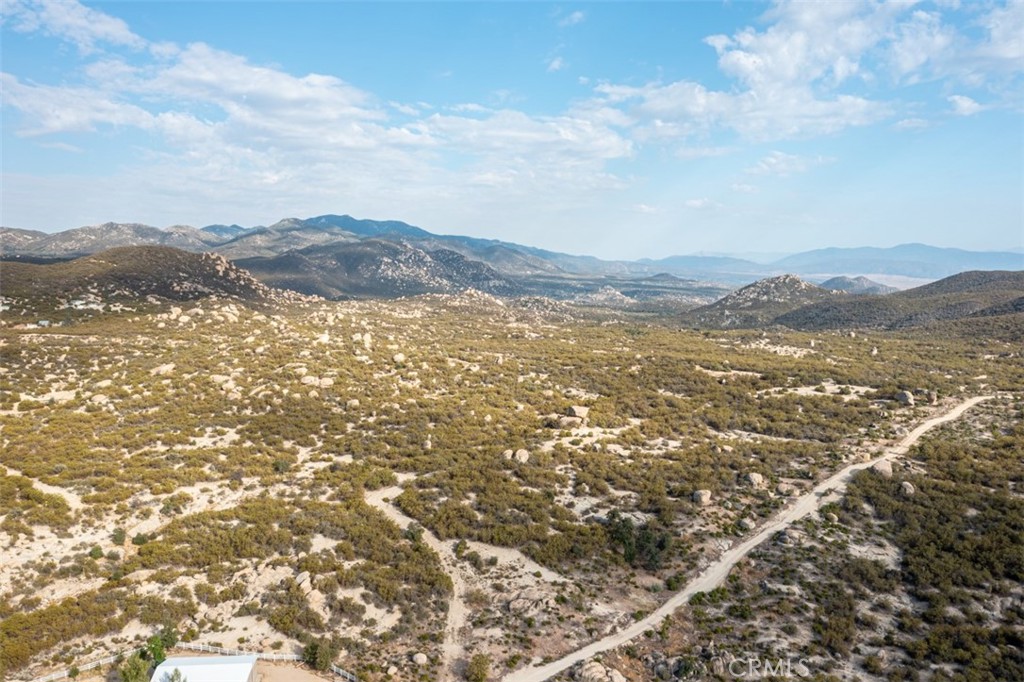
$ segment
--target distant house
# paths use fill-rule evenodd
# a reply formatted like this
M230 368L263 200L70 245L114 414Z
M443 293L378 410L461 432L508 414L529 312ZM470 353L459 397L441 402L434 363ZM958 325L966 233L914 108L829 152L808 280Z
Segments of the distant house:
M177 668L187 682L255 682L256 678L255 666L258 658L254 655L239 655L237 656L218 656L176 657L168 658L156 668L150 682L164 682L170 679Z

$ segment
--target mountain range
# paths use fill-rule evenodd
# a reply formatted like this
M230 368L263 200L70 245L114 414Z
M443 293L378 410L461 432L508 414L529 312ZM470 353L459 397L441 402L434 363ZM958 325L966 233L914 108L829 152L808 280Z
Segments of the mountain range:
M656 260L604 260L589 256L565 254L499 240L436 234L404 222L357 219L347 215L323 215L305 219L289 218L268 226L211 225L201 228L178 226L162 229L134 223L106 223L52 234L0 227L0 254L6 259L41 262L73 258L123 246L166 246L197 253L213 251L237 263L268 284L329 298L387 297L456 291L471 288L498 296L531 295L586 301L621 295L620 303L632 302L644 307L654 301L710 303L737 286L784 273L823 283L823 289L862 293L885 293L891 289L863 277L873 275L932 280L969 270L1024 270L1024 254L1011 252L976 252L911 244L888 248L821 249L789 256L768 264L724 256L672 256Z
M335 298L384 294L393 297L430 293L495 292L475 295L502 307L495 295L514 303L547 301L552 305L562 305L530 292L536 285L505 276L488 266L443 248L427 252L400 243L373 238L350 244L320 245L269 258L252 258L233 263L216 253L194 253L166 246L123 246L71 260L52 260L46 264L13 260L2 261L2 300L7 310L20 310L20 315L104 305L153 297L181 301L217 296L255 303L292 303L308 300L299 293L323 293ZM666 288L653 297L664 302L674 288L698 285L666 274L632 281L604 278L619 285L576 293L575 306L662 313L661 318L700 328L760 328L779 326L808 331L843 329L900 329L944 324L942 334L959 324L960 333L974 334L983 328L993 335L1017 339L1024 325L1024 271L968 271L913 289L891 293L856 293L815 285L791 274L766 278L719 297L704 289L704 297L718 300L696 307L683 296L660 308L643 299L645 288ZM870 281L841 280L855 290L874 287ZM322 279L323 272L333 273L333 279Z

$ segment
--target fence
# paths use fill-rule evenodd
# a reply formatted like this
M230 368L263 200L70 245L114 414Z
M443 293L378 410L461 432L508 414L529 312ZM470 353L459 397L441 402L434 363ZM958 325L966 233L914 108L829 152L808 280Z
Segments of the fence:
M202 644L196 644L184 642L179 642L172 648L227 655L255 655L259 660L280 661L301 661L302 657L298 654L278 653L268 653L230 649ZM123 652L105 658L75 666L78 671L82 672L113 663L128 652ZM43 677L33 679L31 682L50 682L70 678L70 669L53 673ZM359 677L335 665L331 665L330 670L347 682L359 682Z
M100 666L114 663L119 658L121 654L117 654L106 658L75 666L79 672L83 672ZM60 680L70 677L70 669L50 674L41 678L36 678L31 682L50 682L54 680Z
M276 661L299 661L303 658L299 654L276 653L264 653L225 648L201 644L196 644L179 642L175 647L196 651L222 654L227 655L255 655L258 659ZM358 682L358 676L332 664L330 670L347 682Z

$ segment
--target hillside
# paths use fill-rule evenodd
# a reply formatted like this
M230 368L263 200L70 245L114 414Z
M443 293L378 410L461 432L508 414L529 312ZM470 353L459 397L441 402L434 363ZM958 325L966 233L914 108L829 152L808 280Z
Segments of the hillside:
M854 277L839 276L828 279L820 284L821 288L839 291L843 291L850 294L875 294L882 295L899 291L899 289L876 282L868 278L862 276Z
M779 316L815 302L832 301L846 294L822 288L807 282L794 275L782 275L761 280L733 292L711 304L694 309L685 315L684 319L693 326L719 328L750 328L772 324Z
M924 286L883 296L861 296L815 303L779 315L774 321L794 329L815 330L841 328L874 328L895 329L919 326L939 321L956 320L976 315L983 316L1012 313L1015 305L1014 301L1024 295L1024 272L985 271L973 271L958 274Z
M470 260L451 250L424 251L407 244L377 239L313 246L269 258L241 259L238 263L263 281L273 285L330 298L390 298L428 293L448 293L471 289L502 296L514 295L520 291L517 285L485 264Z
M188 251L201 252L208 250L220 240L215 236L187 226L174 226L165 230L136 223L117 223L109 222L100 225L88 226L51 234L16 245L10 245L10 251L6 250L9 244L4 244L4 253L16 253L29 255L73 257L98 253L112 248L135 246L166 246Z
M34 230L27 230L5 227L0 227L0 254L15 253L20 253L30 245L48 236L46 233Z
M120 247L70 261L42 265L16 262L0 262L0 273L4 300L16 311L21 302L39 311L52 310L52 304L75 308L88 308L116 301L131 301L153 296L176 301L192 300L212 296L228 297L257 302L282 301L297 298L290 293L271 289L217 254L195 254L168 247L147 246L143 247Z

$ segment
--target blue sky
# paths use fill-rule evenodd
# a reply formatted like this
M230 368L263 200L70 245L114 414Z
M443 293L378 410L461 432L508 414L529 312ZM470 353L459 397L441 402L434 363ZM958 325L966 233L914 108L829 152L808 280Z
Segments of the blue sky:
M779 253L829 246L886 246L913 241L972 249L1021 248L1024 240L1024 2L661 2L657 3L423 2L78 2L74 0L4 0L2 32L2 225L54 231L112 220L157 225L231 223L253 225L329 213L406 221L436 232L467 234L610 258L658 257L694 252Z

